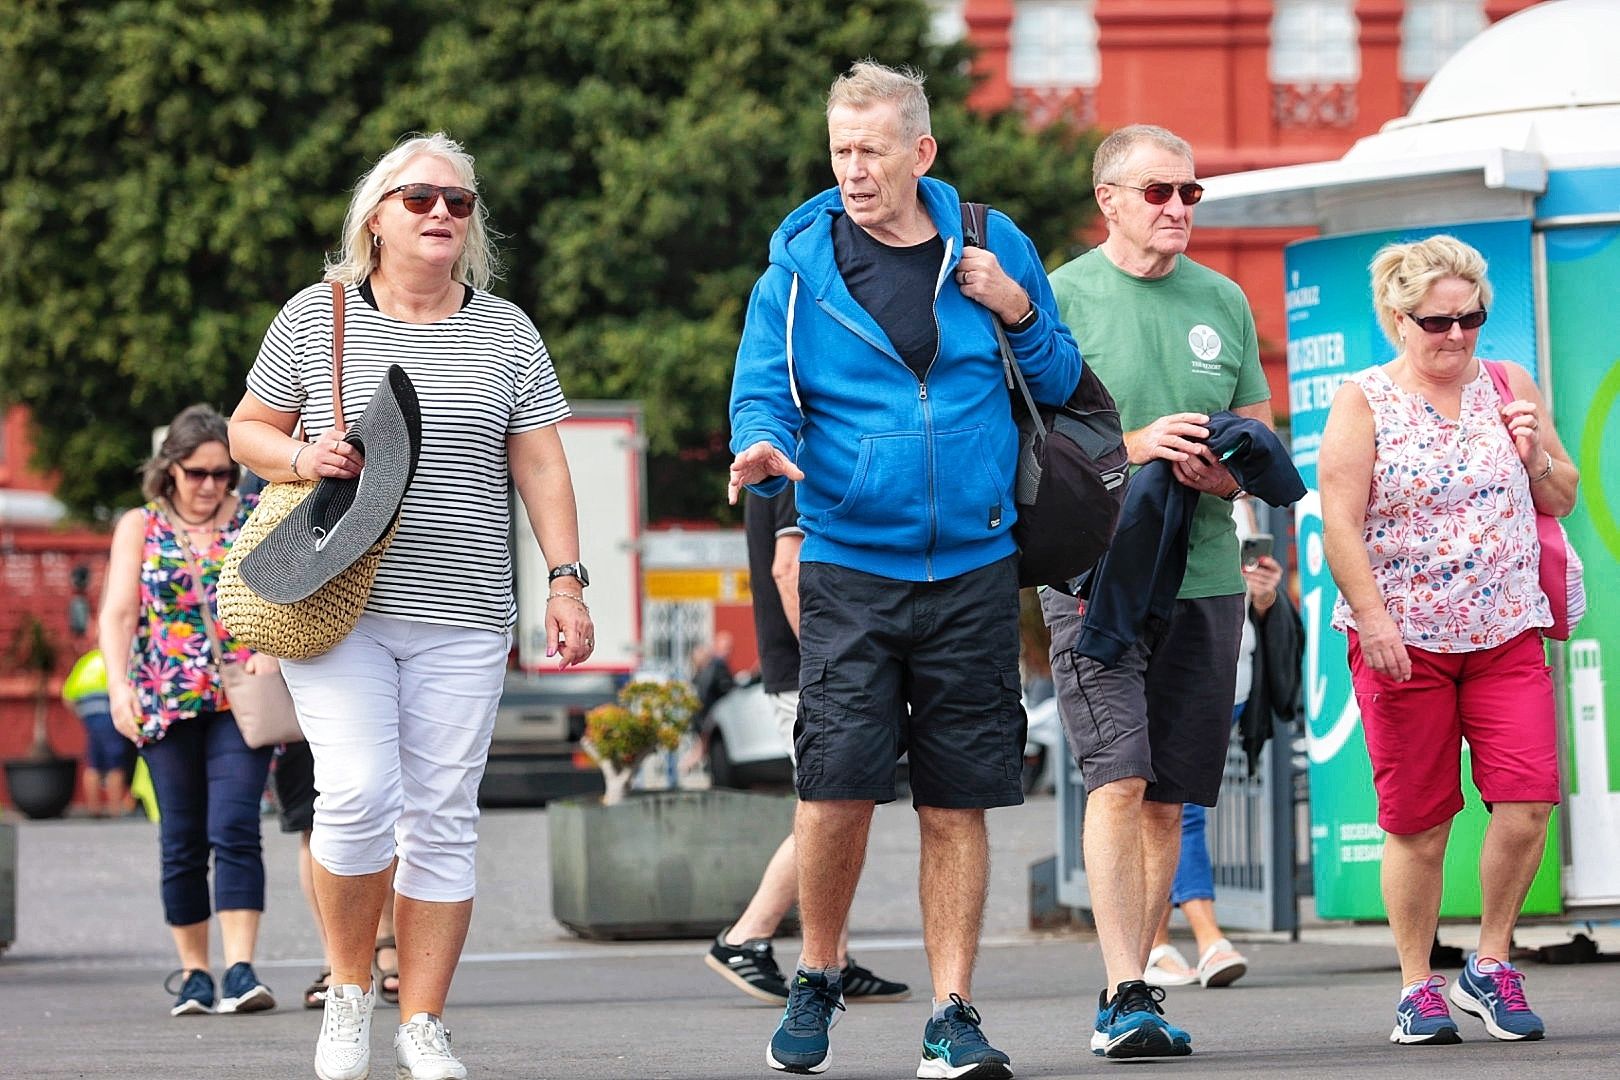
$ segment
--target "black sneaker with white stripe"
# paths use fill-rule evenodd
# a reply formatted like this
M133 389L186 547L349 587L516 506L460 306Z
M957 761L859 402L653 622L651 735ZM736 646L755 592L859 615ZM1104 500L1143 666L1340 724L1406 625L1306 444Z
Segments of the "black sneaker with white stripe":
M751 939L735 946L728 944L725 939L729 927L717 936L705 958L707 965L742 991L759 1000L774 1004L784 1003L788 997L787 984L774 958L773 948L769 939Z
M883 1002L896 1002L905 1000L910 997L909 985L882 978L857 963L850 956L842 970L841 975L844 997L848 1001Z

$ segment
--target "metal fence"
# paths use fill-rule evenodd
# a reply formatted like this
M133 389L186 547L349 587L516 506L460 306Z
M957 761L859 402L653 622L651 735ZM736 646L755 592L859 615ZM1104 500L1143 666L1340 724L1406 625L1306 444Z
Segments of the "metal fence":
M1217 919L1224 928L1260 931L1297 931L1299 883L1310 878L1296 866L1301 849L1297 829L1297 803L1303 799L1302 773L1293 750L1293 733L1280 730L1262 751L1254 778L1248 777L1246 757L1235 739L1229 751L1217 806L1209 811L1206 825L1215 884ZM1091 902L1081 842L1085 794L1079 768L1070 759L1056 771L1058 902L1067 907L1090 910Z

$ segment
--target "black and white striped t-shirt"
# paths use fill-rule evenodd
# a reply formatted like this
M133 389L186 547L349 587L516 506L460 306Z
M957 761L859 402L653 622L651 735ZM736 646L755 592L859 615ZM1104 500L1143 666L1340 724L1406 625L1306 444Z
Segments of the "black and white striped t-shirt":
M510 547L510 472L505 438L564 420L570 414L548 353L530 319L514 304L477 289L460 311L432 324L413 324L387 317L353 285L346 287L342 398L346 422L357 422L390 364L399 364L409 376L421 401L422 443L418 469L403 502L399 531L381 563L366 610L368 614L505 632L516 620ZM246 387L273 410L300 413L306 435L312 439L332 429L332 309L330 284L320 283L295 294L271 323Z

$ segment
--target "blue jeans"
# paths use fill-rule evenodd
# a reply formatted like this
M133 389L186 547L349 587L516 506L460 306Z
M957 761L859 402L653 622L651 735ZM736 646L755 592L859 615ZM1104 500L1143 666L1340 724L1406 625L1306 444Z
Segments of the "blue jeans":
M1171 903L1178 906L1188 900L1214 900L1212 864L1206 840L1206 808L1196 803L1185 803L1182 812L1180 857L1172 884Z
M160 835L163 903L167 924L178 926L192 925L209 919L208 863L212 851L214 863L214 906L219 910L264 910L265 880L260 834L260 805L274 748L251 749L245 745L231 712L206 712L173 723L163 738L142 748L161 813Z

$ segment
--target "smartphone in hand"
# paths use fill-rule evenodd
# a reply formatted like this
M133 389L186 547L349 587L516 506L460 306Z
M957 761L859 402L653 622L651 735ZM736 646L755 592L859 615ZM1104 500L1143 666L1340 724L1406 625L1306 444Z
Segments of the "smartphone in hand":
M1251 569L1257 565L1261 557L1271 555L1273 547L1273 535L1266 533L1257 533L1243 539L1241 547L1241 565L1246 569Z

